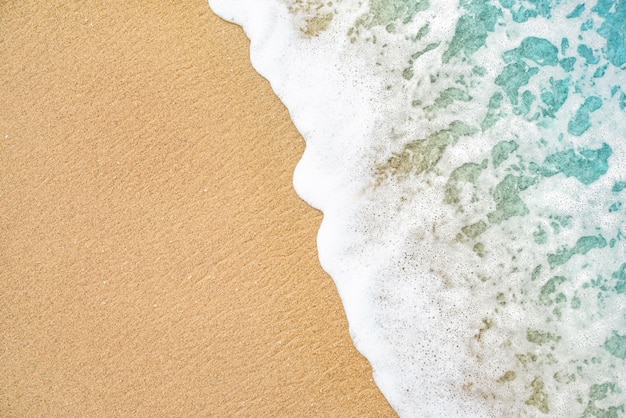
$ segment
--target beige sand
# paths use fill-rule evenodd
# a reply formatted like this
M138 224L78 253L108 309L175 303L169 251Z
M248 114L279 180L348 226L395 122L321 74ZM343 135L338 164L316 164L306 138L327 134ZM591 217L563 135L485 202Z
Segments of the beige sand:
M369 364L354 350L336 288L317 262L315 238L321 215L302 202L292 189L291 175L305 145L266 81L252 71L248 58L248 42L240 28L217 19L204 1L67 1L55 6L46 1L4 0L0 8L0 416L240 416L261 417L288 416L381 417L394 415L371 379Z

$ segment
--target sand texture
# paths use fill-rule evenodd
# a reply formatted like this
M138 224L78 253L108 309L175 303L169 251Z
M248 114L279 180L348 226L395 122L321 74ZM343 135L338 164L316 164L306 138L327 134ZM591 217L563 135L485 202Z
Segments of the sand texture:
M254 72L249 63L249 44L241 29L214 16L205 1L44 1L4 0L0 8L0 417L170 416L271 416L386 417L394 414L371 379L369 364L352 346L345 317L333 282L319 267L314 240L322 216L298 198L291 184L292 173L305 145L267 82Z

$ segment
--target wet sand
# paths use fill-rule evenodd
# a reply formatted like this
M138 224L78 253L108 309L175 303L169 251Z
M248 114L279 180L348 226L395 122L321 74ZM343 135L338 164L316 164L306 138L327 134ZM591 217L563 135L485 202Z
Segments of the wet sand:
M395 415L372 381L369 364L353 347L343 309L332 280L319 267L314 241L322 215L299 199L292 187L292 173L305 145L268 83L250 68L248 42L240 28L215 17L204 0L156 2L114 0L110 2L59 2L5 1L0 4L0 378L0 415L8 417L43 416L271 416L386 417Z

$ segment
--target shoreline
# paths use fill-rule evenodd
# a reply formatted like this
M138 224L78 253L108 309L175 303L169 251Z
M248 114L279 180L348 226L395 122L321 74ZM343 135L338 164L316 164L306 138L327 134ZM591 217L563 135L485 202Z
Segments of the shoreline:
M292 174L305 145L267 81L251 69L248 40L240 27L219 19L202 0L189 4L156 5L116 1L100 7L74 1L60 5L10 1L1 6L2 94L6 99L0 106L0 166L1 294L0 322L4 347L0 363L3 388L0 407L3 416L390 416L396 415L373 382L369 364L354 348L341 302L331 278L320 268L315 243L321 215L295 195Z

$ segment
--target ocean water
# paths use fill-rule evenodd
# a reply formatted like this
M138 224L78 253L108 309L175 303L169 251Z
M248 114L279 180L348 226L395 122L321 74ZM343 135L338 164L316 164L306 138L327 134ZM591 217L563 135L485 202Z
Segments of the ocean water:
M285 104L308 146L293 178L300 197L325 213L317 241L322 266L334 279L346 310L354 343L372 364L376 383L401 417L626 417L626 113L626 1L616 0L579 1L557 0L209 0L214 12L242 26L251 40L251 61Z

